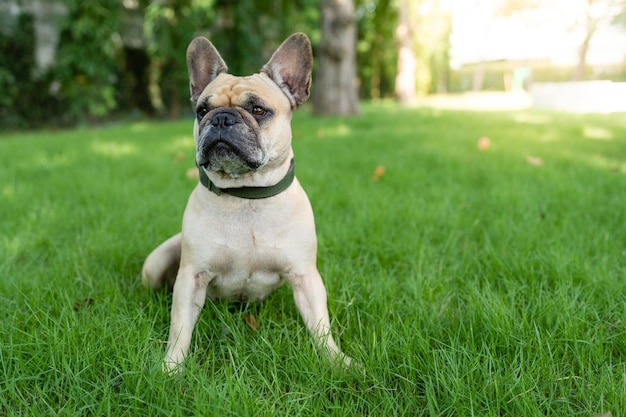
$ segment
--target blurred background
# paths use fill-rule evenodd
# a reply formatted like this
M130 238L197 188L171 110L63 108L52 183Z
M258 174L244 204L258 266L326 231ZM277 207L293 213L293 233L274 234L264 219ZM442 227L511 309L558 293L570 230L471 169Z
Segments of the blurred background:
M626 0L162 0L0 0L0 130L97 123L120 118L177 118L190 112L185 50L192 37L203 34L215 44L235 75L257 72L279 43L292 32L305 31L313 41L316 60L312 101L314 114L357 114L359 100L391 99L410 105L427 101L435 105L463 106L470 105L553 108L562 110L607 112L626 111Z

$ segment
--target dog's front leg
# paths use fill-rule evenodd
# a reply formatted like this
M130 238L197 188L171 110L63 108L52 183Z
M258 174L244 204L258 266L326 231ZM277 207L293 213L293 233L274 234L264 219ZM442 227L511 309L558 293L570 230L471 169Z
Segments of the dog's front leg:
M169 336L167 353L165 357L163 366L165 371L170 372L175 370L182 362L187 355L190 345L192 333L198 318L199 314L205 303L206 291L208 282L203 273L195 273L188 268L179 270L174 286L172 302L170 331Z
M330 323L327 302L327 294L321 277L318 271L317 270L306 275L296 277L291 284L294 294L294 300L307 327L319 346L324 347L333 359L340 357L343 362L346 366L350 366L351 358L342 353L334 340L330 331Z

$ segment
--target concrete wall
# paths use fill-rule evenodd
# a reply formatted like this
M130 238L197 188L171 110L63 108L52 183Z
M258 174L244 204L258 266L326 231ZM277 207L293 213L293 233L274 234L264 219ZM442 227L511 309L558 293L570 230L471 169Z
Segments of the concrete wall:
M603 113L626 112L626 82L596 81L585 81L581 82L539 83L534 83L530 89L534 108L585 113Z

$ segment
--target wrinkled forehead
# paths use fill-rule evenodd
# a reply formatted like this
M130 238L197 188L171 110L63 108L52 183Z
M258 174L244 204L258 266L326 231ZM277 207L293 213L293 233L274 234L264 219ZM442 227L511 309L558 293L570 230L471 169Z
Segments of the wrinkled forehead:
M290 104L288 99L282 91L269 77L264 74L254 74L250 76L240 77L234 76L230 74L219 74L205 89L198 101L199 103L208 99L213 106L228 107L241 105L254 99L265 101L270 101L275 106L290 108Z

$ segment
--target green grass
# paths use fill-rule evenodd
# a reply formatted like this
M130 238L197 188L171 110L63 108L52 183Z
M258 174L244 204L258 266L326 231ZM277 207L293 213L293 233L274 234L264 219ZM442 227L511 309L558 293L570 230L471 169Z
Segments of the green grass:
M144 258L155 245L178 230L186 199L194 184L185 174L194 165L190 122L142 123L69 131L0 135L0 329L0 415L121 415L227 415L588 416L609 411L620 417L626 408L626 116L584 116L526 111L486 113L399 108L391 104L366 104L358 119L311 118L305 109L293 119L298 174L315 209L319 240L319 266L327 287L334 332L344 351L360 362L364 369L347 373L332 368L316 350L299 317L289 287L283 287L261 305L240 306L227 303L207 303L196 329L184 376L169 377L159 372L169 323L170 296L143 289L137 279ZM259 323L256 333L244 323L244 314L253 314ZM476 141L485 135L492 146L479 151ZM372 179L377 166L385 166L383 177ZM542 166L529 163L527 157L541 158Z

